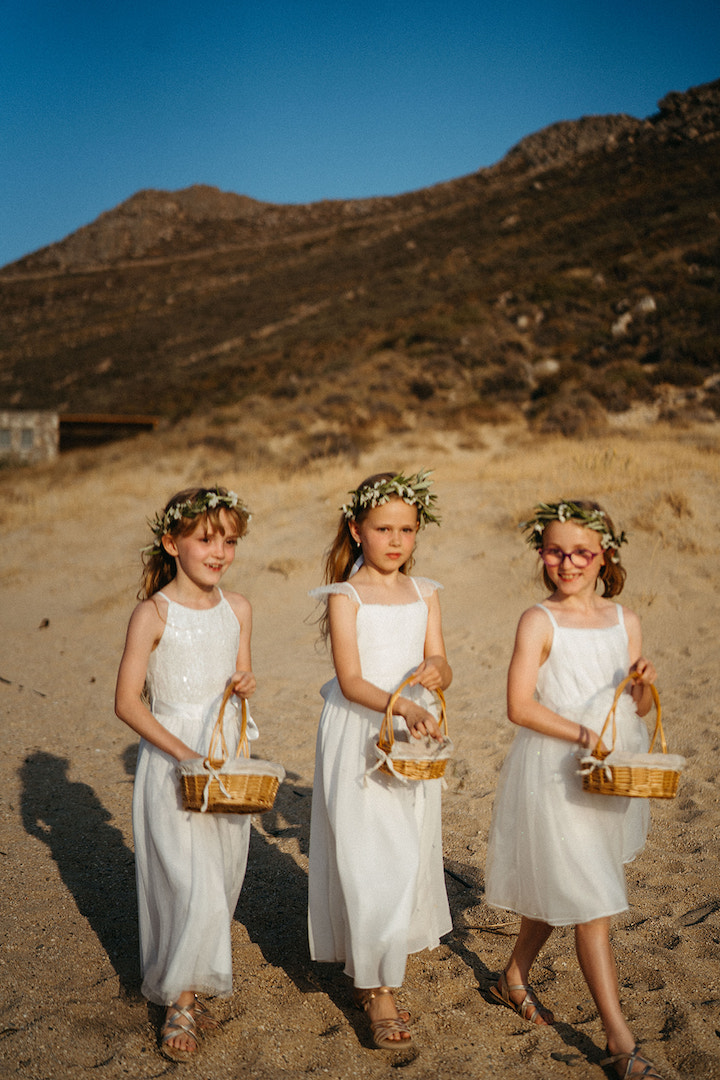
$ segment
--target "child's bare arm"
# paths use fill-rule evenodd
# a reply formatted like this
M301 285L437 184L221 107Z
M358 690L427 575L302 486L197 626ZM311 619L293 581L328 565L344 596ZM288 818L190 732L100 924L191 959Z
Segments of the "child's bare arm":
M657 679L657 671L652 662L642 655L642 633L640 620L636 613L627 609L623 609L626 628L628 633L629 653L631 662L629 673L635 675L636 681L633 685L631 692L636 705L637 715L644 716L650 710L653 700L650 684L654 684Z
M377 712L385 713L391 695L363 677L357 641L357 607L353 601L341 594L333 594L328 599L329 607L330 637L334 664L341 691L347 699ZM407 698L399 697L394 704L394 713L403 716L412 734L418 736L428 734L437 739L442 738L439 726L431 713Z
M237 618L240 628L240 638L235 672L231 679L234 691L239 697L248 698L256 691L256 680L252 671L251 648L252 620L252 607L245 597L236 593L224 593Z
M115 711L117 716L142 737L178 760L201 756L166 729L153 715L142 700L149 656L161 637L164 626L155 604L148 599L137 606L131 617L127 633L125 646L118 673L115 698Z
M539 670L549 653L552 642L552 627L545 613L535 606L525 612L519 621L513 653L508 673L507 694L508 718L514 723L553 737L579 744L585 748L594 749L598 742L599 734L574 721L565 718L540 703L534 698Z
M433 592L427 599L428 613L428 623L426 633L424 649L424 659L415 672L411 685L419 684L430 690L445 689L449 686L452 680L452 670L447 660L442 627L440 607L437 591Z

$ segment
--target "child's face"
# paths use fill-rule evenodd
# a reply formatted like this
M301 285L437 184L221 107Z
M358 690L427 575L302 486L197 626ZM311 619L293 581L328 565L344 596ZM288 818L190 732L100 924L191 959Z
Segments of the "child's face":
M399 569L408 561L414 549L419 524L417 510L414 505L408 505L400 499L391 498L388 502L369 511L359 524L353 521L349 523L351 533L362 548L365 564L373 567L384 573Z
M552 521L544 530L541 554L549 577L556 589L562 592L575 593L589 589L594 591L598 576L604 564L604 554L597 531L583 527L573 522Z
M218 583L234 560L238 538L235 525L232 518L225 510L221 510L219 516L219 529L215 530L211 522L203 517L199 518L192 532L187 535L174 537L168 535L164 536L162 541L168 553L175 556L179 575L183 575L203 590L211 589Z

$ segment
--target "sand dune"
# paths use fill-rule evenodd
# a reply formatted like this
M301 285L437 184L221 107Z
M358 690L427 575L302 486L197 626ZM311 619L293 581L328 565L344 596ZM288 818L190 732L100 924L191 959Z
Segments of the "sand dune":
M486 988L508 952L517 920L484 904L484 857L496 776L513 734L503 712L505 674L518 615L543 592L516 524L539 498L588 495L604 500L631 537L623 558L630 574L623 600L643 617L646 653L657 663L669 747L689 760L677 800L655 803L648 849L628 870L630 910L616 920L613 936L626 1015L648 1054L670 1078L720 1079L720 804L718 800L718 571L720 441L715 426L679 432L654 429L588 442L531 439L517 428L488 428L472 447L447 437L415 435L374 450L353 464L337 460L282 474L199 447L192 449L151 439L66 457L52 467L0 475L2 503L0 705L3 721L0 851L3 899L1 1074L46 1080L161 1076L175 1068L156 1053L155 1013L139 996L130 803L136 739L112 714L115 673L137 584L144 523L173 491L192 481L224 482L244 495L255 516L225 583L247 594L254 607L255 714L263 736L256 752L284 763L289 773L273 812L255 819L249 869L234 925L235 988L232 998L216 1003L225 1027L183 1071L188 1080L308 1076L374 1078L402 1065L415 1078L502 1076L511 1080L600 1077L604 1043L599 1020L575 960L571 931L557 931L539 960L535 981L560 1023L540 1031L490 1003ZM436 952L411 957L402 998L413 1015L414 1049L394 1055L371 1049L363 1016L352 1008L340 968L311 964L305 934L307 849L315 732L320 708L319 686L330 674L330 660L319 644L308 590L320 580L321 559L346 491L375 468L434 467L444 524L421 534L415 571L443 581L444 626L455 679L447 698L456 750L444 802L445 858L455 929Z

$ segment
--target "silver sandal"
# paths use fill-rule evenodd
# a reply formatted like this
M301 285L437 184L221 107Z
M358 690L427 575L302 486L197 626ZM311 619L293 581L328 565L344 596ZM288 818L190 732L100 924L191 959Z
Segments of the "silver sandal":
M168 1007L168 1012L165 1020L160 1030L160 1053L168 1060L175 1062L186 1062L195 1057L200 1049L200 1036L192 1010L175 1003ZM182 1034L187 1036L195 1042L195 1050L178 1049L167 1045L171 1040Z
M631 1052L619 1053L608 1057L600 1062L600 1066L613 1065L622 1060L627 1058L628 1062L625 1072L622 1075L622 1080L630 1080L630 1078L646 1078L646 1080L663 1080L662 1076L657 1071L654 1065L640 1054L639 1046L636 1044ZM640 1071L633 1072L633 1065L642 1063L645 1067Z
M499 1001L510 1008L524 1019L534 1024L548 1026L554 1024L554 1014L548 1009L542 1005L531 986L524 984L508 985L507 978L504 970L500 976L498 984L490 987L490 993ZM521 1003L515 1003L510 996L510 991L515 990L525 991L525 995Z
M397 1017L374 1020L370 1020L370 1028L374 1044L379 1048L391 1050L398 1050L409 1046L412 1042L408 1026L401 1012ZM384 986L375 989L354 989L354 998L356 1005L360 1008L369 1013L370 1004L376 997L388 995L393 996L393 992L391 988ZM408 1038L393 1039L389 1036L397 1034L408 1034Z

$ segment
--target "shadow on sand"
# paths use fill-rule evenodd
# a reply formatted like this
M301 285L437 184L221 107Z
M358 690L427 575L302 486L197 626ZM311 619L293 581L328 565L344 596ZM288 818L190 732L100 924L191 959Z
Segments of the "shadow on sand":
M465 926L464 912L468 909L473 909L483 902L484 894L484 879L475 866L445 862L446 877L450 879L448 889L455 930L443 940L474 974L480 994L492 1009L506 1010L489 991L497 982L501 971L488 969L477 950L481 940ZM605 1055L591 1038L568 1023L556 1018L553 1028L567 1049L554 1051L550 1055L553 1059L571 1066L580 1064L583 1059L596 1066ZM514 944L514 933L505 931L507 935L507 959L510 955ZM532 1025L527 1023L527 1034L532 1031ZM547 1005L546 994L541 994L541 998ZM521 1018L520 1024L526 1024Z
M87 920L105 950L120 981L121 992L132 998L138 997L140 981L138 956L137 908L133 852L125 845L121 830L109 824L111 815L88 784L68 780L69 760L37 750L26 758L19 772L22 783L21 814L26 831L47 845L64 883L72 895L79 911Z
M309 954L307 934L307 872L292 855L281 850L274 839L296 839L300 853L306 854L308 849L311 796L311 789L298 784L296 775L289 772L278 791L273 809L254 819L251 834L247 872L235 914L236 919L244 925L251 941L258 945L267 963L283 970L302 992L315 991L318 987Z

